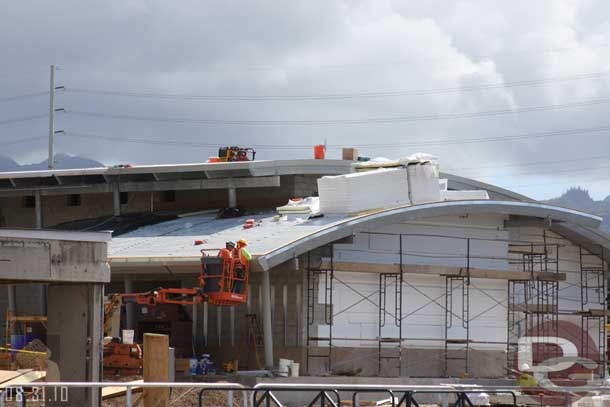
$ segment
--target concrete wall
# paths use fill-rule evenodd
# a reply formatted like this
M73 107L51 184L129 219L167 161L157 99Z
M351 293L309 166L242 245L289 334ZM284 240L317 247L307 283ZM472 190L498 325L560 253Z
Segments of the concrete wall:
M23 208L23 197L0 197L0 227L9 227L32 228L36 226L35 208Z

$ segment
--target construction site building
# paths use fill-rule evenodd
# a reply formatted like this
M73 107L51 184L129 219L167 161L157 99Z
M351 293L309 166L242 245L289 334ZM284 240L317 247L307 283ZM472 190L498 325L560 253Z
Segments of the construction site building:
M417 179L411 174L409 196L393 205L339 213L326 205L324 217L279 216L274 207L285 204L288 198L323 195L318 178L350 173L350 161L302 160L294 162L257 162L99 170L88 174L82 171L0 174L0 209L6 225L79 227L99 230L122 218L134 222L123 234L115 234L108 250L112 276L106 292L141 292L156 287L194 287L201 268L199 249L221 247L228 240L247 239L253 258L248 300L244 306L224 307L204 303L172 311L134 305L126 310L125 326L141 332L158 328L170 333L179 358L209 352L218 367L237 356L246 359L240 348L247 315L256 315L260 359L240 360L240 365L252 369L277 366L279 358L300 361L302 375L332 375L499 378L512 377L517 371L517 342L522 336L565 337L577 345L582 357L595 361L595 375L605 378L607 370L606 347L607 285L610 238L598 229L602 219L589 214L542 204L507 190L449 174L437 173L438 196L419 200L415 195ZM223 219L203 210L240 206L248 210L247 215ZM77 215L70 214L69 207L44 211L56 201L68 203L74 194L82 194ZM30 196L34 196L34 208L16 207ZM554 357L554 350L544 350L539 359ZM244 220L254 219L255 227L244 229ZM158 325L165 312L165 326ZM85 198L90 187L92 202Z

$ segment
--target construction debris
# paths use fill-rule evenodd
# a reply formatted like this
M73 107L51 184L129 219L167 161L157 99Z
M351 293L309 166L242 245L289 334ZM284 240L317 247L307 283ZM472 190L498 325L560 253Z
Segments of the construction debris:
M23 369L46 370L47 366L48 352L47 346L39 339L34 339L26 345L23 349L26 352L18 352L15 358L18 368Z
M126 394L126 387L118 386L114 387L106 387L102 389L102 399L105 400L115 398ZM132 393L142 392L142 388L138 386L135 386L132 389ZM133 381L126 382L130 384L143 383L143 380L137 380Z

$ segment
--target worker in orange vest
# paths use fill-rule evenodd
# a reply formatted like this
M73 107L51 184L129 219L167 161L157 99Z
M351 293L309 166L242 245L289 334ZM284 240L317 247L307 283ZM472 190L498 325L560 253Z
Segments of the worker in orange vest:
M223 258L225 262L230 262L230 261L234 256L235 249L236 245L233 241L227 241L224 249L220 249L218 253L218 257L222 257Z
M217 283L218 290L224 291L232 291L232 282L230 278L233 260L233 254L235 250L235 243L232 241L227 241L225 244L225 248L220 249L217 256L223 258L222 275L217 278L212 279ZM222 290L220 284L222 284Z
M247 249L247 241L244 239L240 239L237 243L237 245L233 253L233 257L239 260L239 262L235 262L234 271L235 284L232 291L235 293L242 294L244 290L245 285L244 285L246 273L246 270L251 260L251 256Z
M246 240L245 239L241 239L237 242L237 246L234 253L234 257L238 258L240 261L244 266L248 264L251 260L251 256L248 250L247 249L248 244Z

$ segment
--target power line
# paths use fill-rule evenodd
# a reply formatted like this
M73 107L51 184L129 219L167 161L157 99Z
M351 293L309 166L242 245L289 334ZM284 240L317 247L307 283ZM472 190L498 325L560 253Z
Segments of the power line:
M603 166L591 167L584 167L564 169L554 169L551 171L537 171L533 172L529 171L523 172L519 172L511 174L485 175L470 175L467 177L482 178L507 178L525 175L542 175L563 173L582 172L593 171L601 169L605 169L610 168L610 165L601 165ZM610 177L607 178L610 180Z
M36 115L28 116L17 118L8 119L1 121L0 120L0 125L12 124L13 123L28 121L43 118L48 118L48 114L43 114L39 115Z
M13 96L0 98L0 102L9 102L30 98L44 96L48 95L48 92L39 92L35 93L25 94L19 95L15 95Z
M315 65L306 65L301 63L292 65L268 64L270 65L248 65L241 61L236 62L233 66L219 64L218 66L210 66L187 72L192 74L196 73L211 72L228 72L270 71L274 70L291 71L322 70L338 70L356 68L365 68L369 69L383 67L390 67L408 65L412 65L414 60L408 60L403 59L394 61L367 63L351 63L337 64ZM488 59L512 57L532 54L561 53L584 49L593 49L610 47L610 42L591 45L586 45L573 47L551 48L525 49L504 52L500 52L493 54L468 54L461 50L457 50L459 54L472 59ZM431 60L435 59L434 56L425 55L418 53L410 56L414 58ZM62 71L73 72L69 67L65 68L62 67Z
M286 120L248 120L214 119L172 118L168 117L128 115L72 110L66 112L82 116L139 121L162 122L208 125L266 126L305 126L328 125L343 125L401 123L425 121L457 119L481 117L490 117L513 114L592 106L610 102L610 98L602 98L559 104L543 105L512 109L504 109L464 113L457 113L426 115L385 117L377 117L358 119Z
M606 131L610 131L610 125L596 127L551 131L547 132L527 133L510 136L504 136L484 138L458 139L454 138L450 139L445 139L429 140L421 142L384 144L350 144L351 146L359 148L370 148L375 149L393 147L413 147L432 146L455 145L494 142L510 141L540 138L578 135L585 136L595 133ZM218 148L218 143L206 143L190 140L155 139L145 138L123 137L98 135L68 131L66 135L86 138L145 144L167 145L201 147ZM311 149L312 145L297 144L287 145L281 145L273 144L269 145L261 144L256 144L256 148L278 150L288 150ZM327 148L340 148L345 145L329 144Z
M437 146L452 145L473 144L491 142L512 141L526 139L531 139L571 135L589 135L589 133L593 133L610 130L610 125L606 126L601 126L597 127L554 131L533 133L526 133L518 135L508 136L502 136L485 138L485 137L465 139L459 139L453 138L430 140L421 142L384 144L367 144L353 145L354 147L365 148L374 148L405 147Z
M446 169L447 171L466 170L477 170L489 168L502 168L517 167L536 166L552 164L557 164L569 162L581 162L593 160L606 159L610 159L610 155L605 155L603 156L594 156L577 158L571 159L567 159L548 161L540 161L527 163L517 164L495 165L489 166L467 167L454 167Z
M34 137L25 138L17 140L2 141L2 146L14 145L39 140L47 138L43 136L36 136Z
M430 89L391 91L379 91L350 93L316 94L268 95L203 95L124 91L115 91L81 88L67 88L66 92L106 96L129 97L157 99L200 101L251 101L255 102L266 101L307 101L336 100L362 98L373 98L407 96L418 96L466 92L528 86L539 86L553 83L587 79L599 79L610 75L610 71L599 72L562 77L548 78L500 83L493 83L475 86L454 87Z
M554 185L568 185L581 184L587 182L594 182L603 181L610 182L609 176L603 177L598 177L587 179L583 179L576 181L554 182L539 183L533 184L528 184L516 185L510 186L510 189L519 188L539 187L543 186Z

